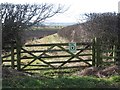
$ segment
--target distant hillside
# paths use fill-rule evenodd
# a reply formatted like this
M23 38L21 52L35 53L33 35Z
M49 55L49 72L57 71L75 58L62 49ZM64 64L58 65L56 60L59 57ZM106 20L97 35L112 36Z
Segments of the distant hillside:
M70 22L66 23L63 22L63 23L56 22L46 22L42 23L41 25L41 23L34 26L63 26L64 27L76 24L77 23L72 22L68 23Z
M76 23L72 22L68 23L70 22L66 23L61 23L57 22L59 23L55 22L46 22L45 25L50 26L68 26L76 24Z

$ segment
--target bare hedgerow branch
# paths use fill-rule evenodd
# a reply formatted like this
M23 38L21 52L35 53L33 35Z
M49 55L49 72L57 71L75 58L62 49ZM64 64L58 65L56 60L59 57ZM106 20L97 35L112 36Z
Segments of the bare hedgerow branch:
M38 23L42 23L43 22L47 19L52 17L59 13L63 13L68 9L65 9L65 7L61 5L56 6L52 4L46 4L48 3L38 5L36 4L31 5L29 4L17 4L5 3L1 3L2 10L1 8L2 17L3 37L3 41L8 41L15 40L19 38L20 40L20 37L19 32L20 32L24 29L28 28ZM9 36L9 40L8 38Z
M109 13L94 13L86 14L84 15L88 18L86 18L86 22L78 24L79 25L75 25L63 28L62 30L58 31L58 34L63 37L69 40L70 42L71 40L72 39L70 35L71 35L72 31L75 30L75 34L74 41L77 42L81 42L83 38L85 40L95 38L93 37L97 37L101 39L102 42L103 40L103 43L113 43L111 42L115 43L117 41L118 35L118 25L117 27L118 23L117 25L118 21L118 17L117 13L111 13L107 12Z

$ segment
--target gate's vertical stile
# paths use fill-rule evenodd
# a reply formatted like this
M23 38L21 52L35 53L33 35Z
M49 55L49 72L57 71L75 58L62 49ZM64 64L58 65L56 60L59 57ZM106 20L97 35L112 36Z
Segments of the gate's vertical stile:
M12 42L11 45L11 66L14 70L14 42Z
M17 49L17 70L20 70L21 68L21 47L17 41L16 45Z
M92 66L95 66L95 62L96 64L95 59L96 61L95 54L95 37L92 42Z

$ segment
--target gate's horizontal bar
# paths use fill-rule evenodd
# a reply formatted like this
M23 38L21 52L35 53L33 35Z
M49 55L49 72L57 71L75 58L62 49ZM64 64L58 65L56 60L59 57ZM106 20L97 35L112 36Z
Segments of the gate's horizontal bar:
M55 61L53 62L48 62L51 64L62 63L66 61ZM69 61L66 63L78 62L85 62L81 60L75 60L73 61ZM91 60L84 60L87 61L93 61Z
M10 65L2 65L5 67L13 67ZM14 65L14 67L17 67L17 65Z
M42 56L39 58L59 58L62 57L60 58L65 57L71 57L75 55L62 55L60 56ZM33 59L35 57L21 57L21 59ZM81 54L78 56L92 56L92 54Z
M118 57L110 56L101 56L102 59L114 59Z
M52 44L39 44L29 45L25 45L23 46L28 47L41 46L58 46L56 45L68 46L68 43L54 43ZM78 45L92 45L92 43L84 42L86 43L75 43Z
M11 60L2 60L2 62L11 62ZM16 61L18 60L13 60Z
M30 65L28 66L40 67L50 67L47 65L41 65L37 64L35 65Z
M54 49L50 50L38 50L34 51L36 50L30 51L29 52L33 53L46 52L52 52L50 53L55 52L64 52L62 51L66 52L64 51L69 51L69 49L62 50L60 49ZM91 50L92 50L92 48L88 48L86 49L84 50ZM82 49L75 49L78 50L83 50L85 49L84 48ZM21 53L27 53L23 51L22 51Z

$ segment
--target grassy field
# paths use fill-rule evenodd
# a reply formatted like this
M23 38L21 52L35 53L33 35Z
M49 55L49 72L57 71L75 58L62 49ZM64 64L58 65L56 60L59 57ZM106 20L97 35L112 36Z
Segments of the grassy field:
M25 44L38 44L36 43L40 44L38 43L42 44L55 43L66 43L70 42L66 40L61 37L58 37L60 36L56 33L57 34L48 35L50 36L45 36L45 37L40 39L36 39L32 41L29 41Z

